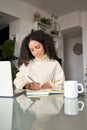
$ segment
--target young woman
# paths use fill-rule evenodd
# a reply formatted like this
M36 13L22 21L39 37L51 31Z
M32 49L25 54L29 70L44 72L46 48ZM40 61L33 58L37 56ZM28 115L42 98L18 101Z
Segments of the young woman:
M20 57L18 63L19 67L19 71L16 75L16 77L14 81L15 86L18 88L23 89L21 88L27 89L36 90L48 88L56 88L61 89L63 88L64 80L65 79L63 70L59 62L58 63L58 59L56 51L54 45L55 44L52 37L48 35L48 34L41 30L37 30L37 31L32 32L27 36L24 39L22 43L22 45L20 51ZM31 80L33 79L34 81Z

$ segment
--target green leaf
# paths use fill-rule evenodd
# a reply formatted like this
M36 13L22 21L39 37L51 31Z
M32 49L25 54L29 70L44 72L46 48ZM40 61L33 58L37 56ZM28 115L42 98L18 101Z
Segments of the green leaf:
M15 45L13 40L9 39L10 40L6 40L2 46L1 49L2 57L3 59L7 59L13 57Z

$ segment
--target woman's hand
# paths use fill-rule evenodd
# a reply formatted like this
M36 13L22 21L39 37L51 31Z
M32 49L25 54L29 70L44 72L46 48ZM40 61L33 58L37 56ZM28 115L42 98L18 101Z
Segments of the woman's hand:
M41 86L41 88L46 89L51 89L53 87L48 83L47 82L45 83Z
M24 88L27 89L33 90L37 90L41 89L40 83L33 82L31 83L27 83Z

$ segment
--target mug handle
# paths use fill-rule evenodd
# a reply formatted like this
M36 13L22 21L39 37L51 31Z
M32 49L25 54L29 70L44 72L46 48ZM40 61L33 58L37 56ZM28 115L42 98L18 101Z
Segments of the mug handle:
M81 83L77 83L79 84L77 85L81 87L81 90L78 90L78 93L82 93L84 90L84 88L82 84Z
M81 108L80 106L79 111L82 111L84 107L84 102L82 101L78 101L78 104L81 104Z

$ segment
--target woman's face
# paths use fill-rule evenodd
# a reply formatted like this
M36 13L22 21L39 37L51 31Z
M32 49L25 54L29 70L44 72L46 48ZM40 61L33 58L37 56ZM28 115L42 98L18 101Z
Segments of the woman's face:
M44 54L44 49L43 45L39 42L34 40L31 40L28 45L29 48L32 55L36 58L41 59Z

